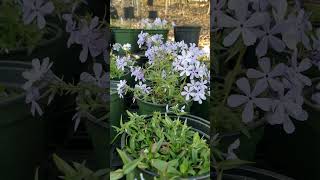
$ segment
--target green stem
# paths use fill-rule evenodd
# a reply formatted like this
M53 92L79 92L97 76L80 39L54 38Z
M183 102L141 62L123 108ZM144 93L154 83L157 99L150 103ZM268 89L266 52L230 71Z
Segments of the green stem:
M225 93L224 98L222 104L223 105L225 104L230 93L232 89L232 86L235 81L237 75L241 73L241 64L243 57L245 54L247 47L243 46L240 50L239 56L236 62L236 64L233 70L228 75L228 76L230 75L231 76L224 80L228 81L229 82L225 82Z

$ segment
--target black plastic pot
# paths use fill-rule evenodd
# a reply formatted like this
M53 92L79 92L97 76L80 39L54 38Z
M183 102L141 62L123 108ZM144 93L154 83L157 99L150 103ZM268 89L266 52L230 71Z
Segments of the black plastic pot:
M201 29L201 26L175 26L174 29L174 34L175 42L178 42L183 41L188 44L191 43L195 43L197 46L199 42L200 33Z
M231 170L225 171L222 180L294 180L294 179L277 173L266 170L253 167L245 166L246 167L242 167ZM212 177L213 175L212 179L215 180L216 180L213 174Z
M153 2L155 1L152 0L148 0L147 3L148 6L153 6Z
M135 17L134 14L134 7L124 7L124 18L127 19L133 19Z
M319 120L320 112L320 106L312 102L310 98L314 87L313 86L304 91L305 93L304 98L305 105L303 106L304 110L308 112L308 119L302 122L293 120L295 127L295 132L288 134L285 133L282 126L266 126L264 137L259 148L260 154L264 154L263 160L265 158L266 163L271 165L275 168L297 179L310 180L320 179L320 169L319 165L320 159L320 145L319 141L320 135L320 124ZM320 81L319 77L313 80L314 86Z
M40 165L45 156L45 144L46 140L45 135L45 120L33 117L30 112L30 107L25 102L25 92L20 88L25 81L21 75L24 70L31 68L31 64L17 61L0 61L0 84L3 85L9 89L16 89L20 91L17 95L5 100L0 100L0 175L0 179L7 180L33 180L36 167Z
M149 13L148 17L151 19L156 19L158 16L158 11L149 11Z
M110 132L110 125L106 122L97 122L93 120L87 119L86 122L86 127L94 149L94 153L97 167L99 169L110 168L110 152L111 147Z
M205 138L209 140L210 136L209 137L210 131L210 122L206 120L199 117L194 116L190 115L186 115L182 116L179 116L181 120L187 119L187 125L192 127L193 130L199 132L199 134L203 135ZM153 179L158 176L156 173L147 170L141 169L136 169L134 173L135 173L135 177L140 177L140 173L142 173L144 178L149 180ZM184 178L182 179L191 180L208 180L210 179L210 175L208 172L208 174L196 177L190 177ZM121 148L123 149L126 145L126 134L123 134L121 138ZM176 115L172 114L168 114L169 116L173 118L177 117ZM148 116L144 119L148 119L152 118L152 115Z

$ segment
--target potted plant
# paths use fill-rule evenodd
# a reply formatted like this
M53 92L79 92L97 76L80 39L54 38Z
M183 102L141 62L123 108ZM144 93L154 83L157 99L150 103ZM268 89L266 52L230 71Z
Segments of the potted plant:
M46 84L40 83L36 79L41 76L50 80L52 77L48 69L49 66L48 59L44 59L45 63L42 67L38 66L40 60L34 60L30 63L10 60L0 62L0 72L2 75L0 79L0 111L1 121L0 125L1 129L1 136L0 140L1 146L1 160L0 165L2 168L0 178L16 180L21 179L33 179L33 173L38 165L41 164L42 160L45 156L45 121L44 121L38 117L31 117L40 106L33 100L40 98L39 91L43 91L46 87ZM31 88L29 87L30 81L29 79L32 75L37 86ZM22 73L32 67L37 67L35 73L28 72ZM29 109L25 102L31 105L31 112L27 109Z
M118 152L124 164L122 169L111 172L110 178L113 180L124 178L131 179L137 178L142 179L172 179L176 178L195 179L210 179L210 149L207 143L210 128L208 122L193 116L188 116L172 114L162 114L159 112L155 112L151 115L147 116L135 114L128 111L129 119L126 123L121 123L121 127L116 128L118 133L122 136L122 148ZM230 160L229 163L236 166L236 161L239 165L245 161L236 160L231 148L227 156ZM224 159L222 154L217 149L216 154L219 158ZM217 164L223 161L217 158ZM216 169L222 170L224 167L220 166Z
M155 34L162 35L162 36L165 42L167 41L169 31L171 27L165 19L161 20L160 18L155 17L153 23L151 20L147 19L143 19L140 21L140 25L144 32L145 32L151 35L157 35Z
M112 20L111 23L111 31L113 35L115 44L119 44L123 45L128 44L132 45L131 46L130 52L135 53L139 51L139 48L137 42L139 33L143 30L139 27L138 23L132 20L128 20L124 21L122 18L119 22L119 20Z
M160 36L155 35L150 37L146 32L139 35L138 44L142 46L146 44L147 48L146 55L148 57L148 61L144 67L136 66L131 67L132 76L135 76L135 87L130 87L125 83L119 84L118 89L119 96L127 92L134 92L134 101L136 100L141 114L149 114L155 111L165 112L167 104L171 107L177 105L188 111L193 101L198 102L200 105L209 93L208 81L210 72L205 63L199 60L203 58L208 58L206 53L194 45L189 46L182 42L177 43L173 42L163 42Z
M188 44L191 43L195 43L197 46L199 42L200 33L201 29L201 26L191 25L182 25L180 26L174 26L174 38L176 42L184 41L184 42Z
M38 62L30 72L41 73L35 77L31 74L26 77L30 79L25 86L32 88L40 82L48 84L48 88L40 94L27 102L32 104L32 109L33 113L37 112L41 115L43 112L37 102L42 99L48 99L48 104L50 104L53 98L57 95L67 94L68 95L75 95L76 99L76 112L72 118L75 123L74 131L76 130L81 120L85 120L87 127L87 129L92 141L97 159L98 166L102 168L106 167L109 160L109 156L108 152L110 144L104 139L108 139L110 130L109 128L108 115L109 109L108 104L109 98L108 79L107 74L103 69L104 64L96 63L93 64L93 70L91 73L83 72L80 76L80 82L75 84L65 82L56 76L51 79L46 79L46 76L42 75L42 69L38 70L37 67L45 67L49 69L51 65L47 67L48 61L44 61L43 63ZM29 96L34 97L32 90L31 92L27 91Z

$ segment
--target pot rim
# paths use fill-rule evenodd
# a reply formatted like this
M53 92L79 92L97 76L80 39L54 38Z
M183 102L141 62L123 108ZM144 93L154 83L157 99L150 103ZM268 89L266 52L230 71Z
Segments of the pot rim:
M161 115L165 115L165 114L173 116L178 116L179 118L182 117L182 118L185 117L189 119L187 120L191 119L191 121L193 120L197 120L201 119L204 120L203 118L192 115L183 115L179 116L173 113L161 113ZM190 178L194 179L198 179L198 180L210 178L210 171L209 173L202 175L198 176L194 176L181 178L182 179L186 179ZM208 143L210 139L210 135L205 133L201 130L199 130L191 126L191 129L197 132L198 132L208 140ZM144 169L137 168L138 170L143 172L143 173L147 174L158 177L159 175L151 171ZM125 139L127 135L128 134L124 133L121 136L121 149L123 149L125 145ZM210 126L211 125L200 122L202 124L206 126L210 129ZM152 115L147 115L146 114L145 119L147 119L152 117ZM208 145L210 146L209 142Z
M181 28L194 29L200 29L203 27L199 25L177 25L173 27L176 28Z
M42 47L48 44L50 44L55 41L61 37L62 37L62 29L55 24L51 23L47 23L48 28L49 32L47 33L51 34L55 34L54 37L53 37L49 39L42 39L35 48L36 49L40 47ZM27 51L27 47L19 47L17 48L9 49L9 54L11 53L15 53Z

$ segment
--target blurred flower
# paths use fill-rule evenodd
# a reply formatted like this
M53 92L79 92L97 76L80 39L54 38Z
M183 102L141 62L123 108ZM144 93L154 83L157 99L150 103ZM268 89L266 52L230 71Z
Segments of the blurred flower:
M37 102L41 97L40 96L39 89L35 87L33 87L26 90L26 101L24 101L28 104L32 103L31 104L31 112L34 117L36 112L41 116L43 113L43 112L41 108Z
M107 73L103 71L103 69L102 65L98 63L94 63L93 68L94 76L86 72L81 73L80 78L81 81L84 82L88 83L92 83L96 85L101 88L107 88L108 86L108 82Z
M230 0L228 5L229 9L231 9L235 11L235 15L236 19L233 18L229 16L224 13L221 13L218 18L218 27L235 28L233 31L224 38L223 43L226 47L233 45L240 35L241 34L242 34L242 38L245 45L249 46L254 44L256 41L257 37L255 32L255 27L259 26L263 24L268 20L268 16L264 13L257 12L250 15L248 9L248 4L249 4L248 0Z
M259 66L262 71L260 71L250 68L247 71L247 77L250 78L256 79L258 80L257 84L261 85L261 88L265 90L266 89L268 85L274 90L277 91L284 88L281 82L275 79L275 78L280 76L283 75L283 74L285 70L285 65L282 63L277 64L272 71L271 68L271 63L269 58L265 57L266 58L263 58L258 61L259 65Z
M265 89L262 85L262 81L259 82L259 81L255 84L255 88L251 91L249 82L246 78L242 78L238 80L237 79L236 83L238 87L245 95L230 95L228 99L228 105L231 107L237 107L243 104L245 104L244 111L243 109L242 116L242 120L246 123L247 123L253 120L254 114L254 105L265 111L269 111L271 106L271 100L267 98L257 98L257 96L261 94Z
M127 43L125 44L124 44L122 48L123 48L124 51L130 51L131 47L131 44Z
M228 150L227 156L226 159L229 160L238 159L238 158L234 152L233 152L234 150L239 148L240 144L240 140L238 138L237 140L233 142L233 143L229 145Z
M121 49L122 49L122 45L118 43L115 43L112 48L113 50L118 51Z
M125 97L123 95L125 94L127 85L126 83L128 82L125 80L120 80L120 81L117 85L117 89L119 97L121 98Z
M139 84L136 84L135 87L136 88L140 89L143 93L148 94L150 93L151 89L151 87L147 87L147 85L142 83L140 80Z
M94 17L89 24L86 20L82 19L80 22L80 28L77 39L77 43L82 45L82 50L80 54L80 61L84 63L87 59L89 50L92 57L95 57L103 53L103 52L106 48L107 44L107 37L106 39L104 30L99 29L98 24L99 26L99 19L98 17Z
M50 14L54 11L54 6L52 2L51 1L37 0L23 0L23 20L25 24L30 24L36 17L37 24L39 29L43 29L45 27L46 23L44 16Z
M135 77L135 81L145 81L144 77L144 73L142 68L140 67L131 67L131 76L134 76Z
M193 87L185 86L184 89L185 90L180 93L182 94L180 95L185 96L187 102L188 101L190 100L190 97L194 97L195 95L194 90L193 92L194 88Z
M41 64L39 59L33 59L32 62L32 69L28 71L23 72L22 75L27 81L23 86L23 89L27 90L31 88L34 84L34 83L38 82L42 80L47 76L50 69L53 64L54 63L51 63L48 57L47 57L42 60L42 62Z
M73 19L72 14L65 14L61 17L67 22L66 25L66 32L70 33L70 36L67 43L67 46L70 47L71 45L72 44L76 42L76 39L78 36L79 31L78 30L76 25L77 25L76 21L73 21Z

